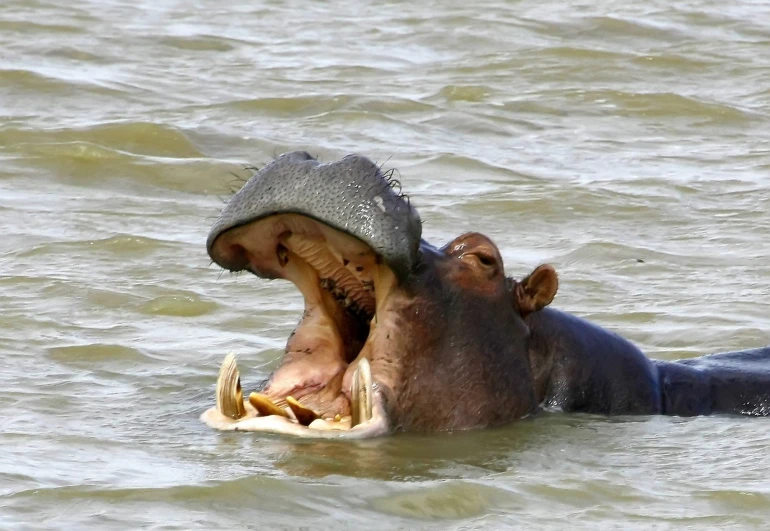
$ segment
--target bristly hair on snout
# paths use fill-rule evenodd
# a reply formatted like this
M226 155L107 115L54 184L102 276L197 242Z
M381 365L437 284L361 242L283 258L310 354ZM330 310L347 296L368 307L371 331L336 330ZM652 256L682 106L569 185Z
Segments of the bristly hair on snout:
M411 206L410 196L403 191L400 172L396 167L386 168L386 164L391 160L392 156L388 156L382 164L375 162L377 169L385 179L391 189L395 191L396 195L406 201L407 205ZM248 164L243 166L243 170L250 172L247 176L242 175L230 170L228 173L233 178L226 182L230 197L220 197L223 203L227 203L231 196L235 195L249 180L263 168L255 164ZM277 160L279 156L273 152L272 159ZM322 162L319 156L314 156L315 160Z

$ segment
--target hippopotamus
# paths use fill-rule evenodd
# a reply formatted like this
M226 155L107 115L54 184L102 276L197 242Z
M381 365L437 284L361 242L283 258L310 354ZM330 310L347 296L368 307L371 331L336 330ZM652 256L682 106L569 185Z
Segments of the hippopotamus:
M625 338L574 315L549 307L558 289L558 276L552 265L540 265L520 280L506 275L500 252L489 238L476 232L462 234L439 249L422 239L422 222L416 209L390 174L364 156L352 155L324 164L305 152L292 152L278 157L255 173L226 205L208 235L207 250L214 263L232 272L248 271L261 278L290 280L304 297L304 314L287 342L285 352L275 372L254 392L245 398L234 356L228 355L220 368L215 405L200 418L215 429L266 432L323 438L363 438L403 431L424 433L500 426L536 414L544 408L603 415L666 415L687 416L717 414L770 416L770 347L717 354L671 362L651 359Z

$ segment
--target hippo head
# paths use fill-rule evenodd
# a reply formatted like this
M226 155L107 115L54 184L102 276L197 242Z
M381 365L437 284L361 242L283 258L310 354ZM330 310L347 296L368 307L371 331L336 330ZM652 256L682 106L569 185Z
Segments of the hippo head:
M230 271L250 271L261 278L291 280L304 296L305 308L301 321L289 338L283 359L264 386L244 401L234 358L228 357L222 367L217 388L217 405L201 417L209 425L220 429L276 432L318 437L366 437L400 430L428 432L499 425L527 415L538 408L529 353L529 330L523 318L549 304L558 290L555 270L545 264L519 282L505 276L501 255L492 241L479 233L465 233L438 250L421 239L420 216L379 167L365 157L353 155L324 165L302 151L281 156L257 172L227 204L208 236L207 251L215 263Z

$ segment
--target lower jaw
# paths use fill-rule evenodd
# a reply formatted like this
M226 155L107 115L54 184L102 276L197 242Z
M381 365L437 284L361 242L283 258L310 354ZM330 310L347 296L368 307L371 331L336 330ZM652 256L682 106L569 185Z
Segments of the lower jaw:
M368 362L362 358L352 380L350 394L351 416L346 418L323 419L314 413L287 397L288 408L279 408L263 396L252 393L247 401L243 399L239 375L234 356L228 355L222 365L217 383L217 405L202 414L200 418L209 427L222 431L245 431L291 435L306 438L335 439L339 438L354 439L377 437L387 434L390 430L384 409L382 395L373 383Z

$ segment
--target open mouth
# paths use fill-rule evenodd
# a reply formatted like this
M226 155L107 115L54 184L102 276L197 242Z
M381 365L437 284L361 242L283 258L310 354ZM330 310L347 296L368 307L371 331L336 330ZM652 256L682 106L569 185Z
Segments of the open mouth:
M395 275L373 250L360 240L308 217L297 214L278 214L231 229L218 236L212 247L212 257L232 270L248 270L263 278L282 278L293 282L303 295L305 307L301 321L287 341L286 351L278 367L263 388L244 398L234 356L228 356L221 368L217 386L217 406L204 413L202 418L209 426L226 430L262 431L313 437L362 437L375 435L388 430L377 382L373 378L369 361L374 350L375 330L385 317L385 302L396 283Z

